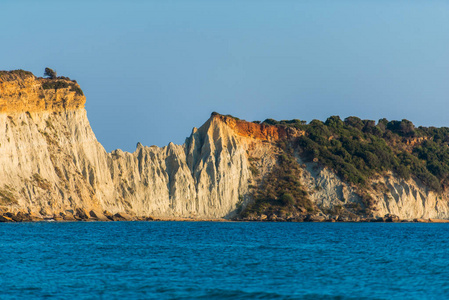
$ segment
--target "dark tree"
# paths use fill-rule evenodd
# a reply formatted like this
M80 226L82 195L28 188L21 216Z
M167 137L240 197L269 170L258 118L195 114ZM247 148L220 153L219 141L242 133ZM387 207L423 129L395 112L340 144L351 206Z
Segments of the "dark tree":
M353 116L351 116L346 118L345 117L344 122L345 124L351 126L360 130L362 129L364 125L362 120L360 118Z
M51 79L55 79L57 78L57 74L56 71L53 70L47 67L48 68L45 68L44 76L45 76Z
M408 121L410 120L403 119L402 121L398 121L394 120L387 123L387 129L388 129L395 133L400 135L401 136L410 137L415 136L415 128L412 122Z
M326 125L333 128L338 128L343 126L343 122L340 118L339 116L331 116L326 120L325 125Z
M379 119L377 126L381 131L385 131L387 127L387 124L390 122L385 118L381 118L383 119Z

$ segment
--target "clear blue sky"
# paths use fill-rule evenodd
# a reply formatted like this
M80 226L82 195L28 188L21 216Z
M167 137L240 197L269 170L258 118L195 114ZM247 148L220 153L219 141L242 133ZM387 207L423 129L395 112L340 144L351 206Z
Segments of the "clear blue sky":
M362 1L313 0L271 1L220 0L210 1L167 0L153 1L34 1L0 0L0 69L26 69L41 77L46 66L56 69L58 74L76 79L86 94L88 117L99 141L110 151L117 148L133 152L137 144L164 146L170 142L183 143L193 127L198 127L208 119L212 111L233 115L246 120L282 119L323 120L332 115L338 115L342 118L353 115L366 119L409 119L417 125L449 126L449 1L392 1L382 0Z

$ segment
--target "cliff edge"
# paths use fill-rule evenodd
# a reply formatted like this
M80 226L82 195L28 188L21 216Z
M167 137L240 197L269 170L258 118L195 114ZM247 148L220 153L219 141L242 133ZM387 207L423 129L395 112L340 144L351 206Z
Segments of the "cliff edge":
M14 71L0 71L0 112L5 113L34 112L40 112L44 111L59 112L66 110L71 110L83 108L86 100L84 95L80 87L76 82L65 77L61 77L56 79L39 78L34 76L31 72L20 70Z

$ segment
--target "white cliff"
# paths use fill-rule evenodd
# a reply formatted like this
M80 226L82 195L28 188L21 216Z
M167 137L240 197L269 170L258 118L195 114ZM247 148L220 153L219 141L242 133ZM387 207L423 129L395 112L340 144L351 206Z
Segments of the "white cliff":
M104 219L113 215L142 217L206 219L229 218L234 217L240 207L252 201L252 193L259 181L272 169L280 149L275 143L305 133L290 129L247 122L215 114L199 129L194 129L183 145L170 144L165 147L147 147L139 144L133 154L119 150L108 153L97 140L91 128L84 108L85 98L76 82L65 79L53 80L38 78L28 73L2 72L0 76L0 209L2 213L27 214L36 218L51 217L58 219L85 218ZM366 193L374 200L373 215L394 214L404 219L421 218L449 218L448 195L431 192L416 180L411 179L407 181L396 178L390 173L372 180L372 187ZM321 209L333 209L349 204L364 205L359 189L342 181L330 170L315 163L305 163L298 156L298 162L304 166L300 181L308 190L310 199ZM52 88L56 81L64 82L56 88Z
M382 217L388 214L392 214L397 216L401 219L409 220L418 218L427 219L431 218L440 219L449 219L449 195L445 193L438 194L430 190L416 179L405 180L394 176L390 171L383 176L379 176L371 181L371 188L364 190L365 194L369 196L373 201L373 215ZM322 209L335 209L349 204L350 206L356 204L363 208L364 202L359 189L344 182L337 175L327 168L312 162L304 164L306 167L303 172L302 181L308 189L311 200L315 203ZM302 163L301 158L298 162Z
M231 216L241 196L246 193L250 174L245 146L228 126L217 117L213 117L200 128L194 130L183 146L171 144L164 148L138 146L134 154L117 150L108 154L97 140L89 124L84 107L85 98L68 88L54 89L42 89L42 83L48 80L28 76L24 78L12 75L1 83L0 120L0 172L1 176L0 193L0 203L5 210L14 212L25 211L37 216L76 214L78 209L87 214L91 210L98 212L106 211L112 214L123 212L134 216L216 218ZM55 107L55 103L64 103L69 105Z

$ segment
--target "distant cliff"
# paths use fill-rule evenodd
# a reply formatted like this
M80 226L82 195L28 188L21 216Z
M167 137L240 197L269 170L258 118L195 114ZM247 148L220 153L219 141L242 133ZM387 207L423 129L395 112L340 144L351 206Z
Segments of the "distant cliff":
M343 121L333 116L324 123L315 120L309 124L298 120L284 121L247 122L233 117L213 113L203 126L194 129L183 145L170 144L165 147L147 147L139 144L133 153L116 150L108 154L97 140L89 124L84 107L85 97L77 82L64 77L52 79L38 78L28 71L0 71L0 221L40 220L44 219L71 220L176 219L216 219L318 221L375 219L379 217L408 219L421 218L449 219L449 211L445 167L436 165L429 149L436 147L435 156L443 158L447 151L447 135L443 129L414 128L407 122L375 124L354 118Z

